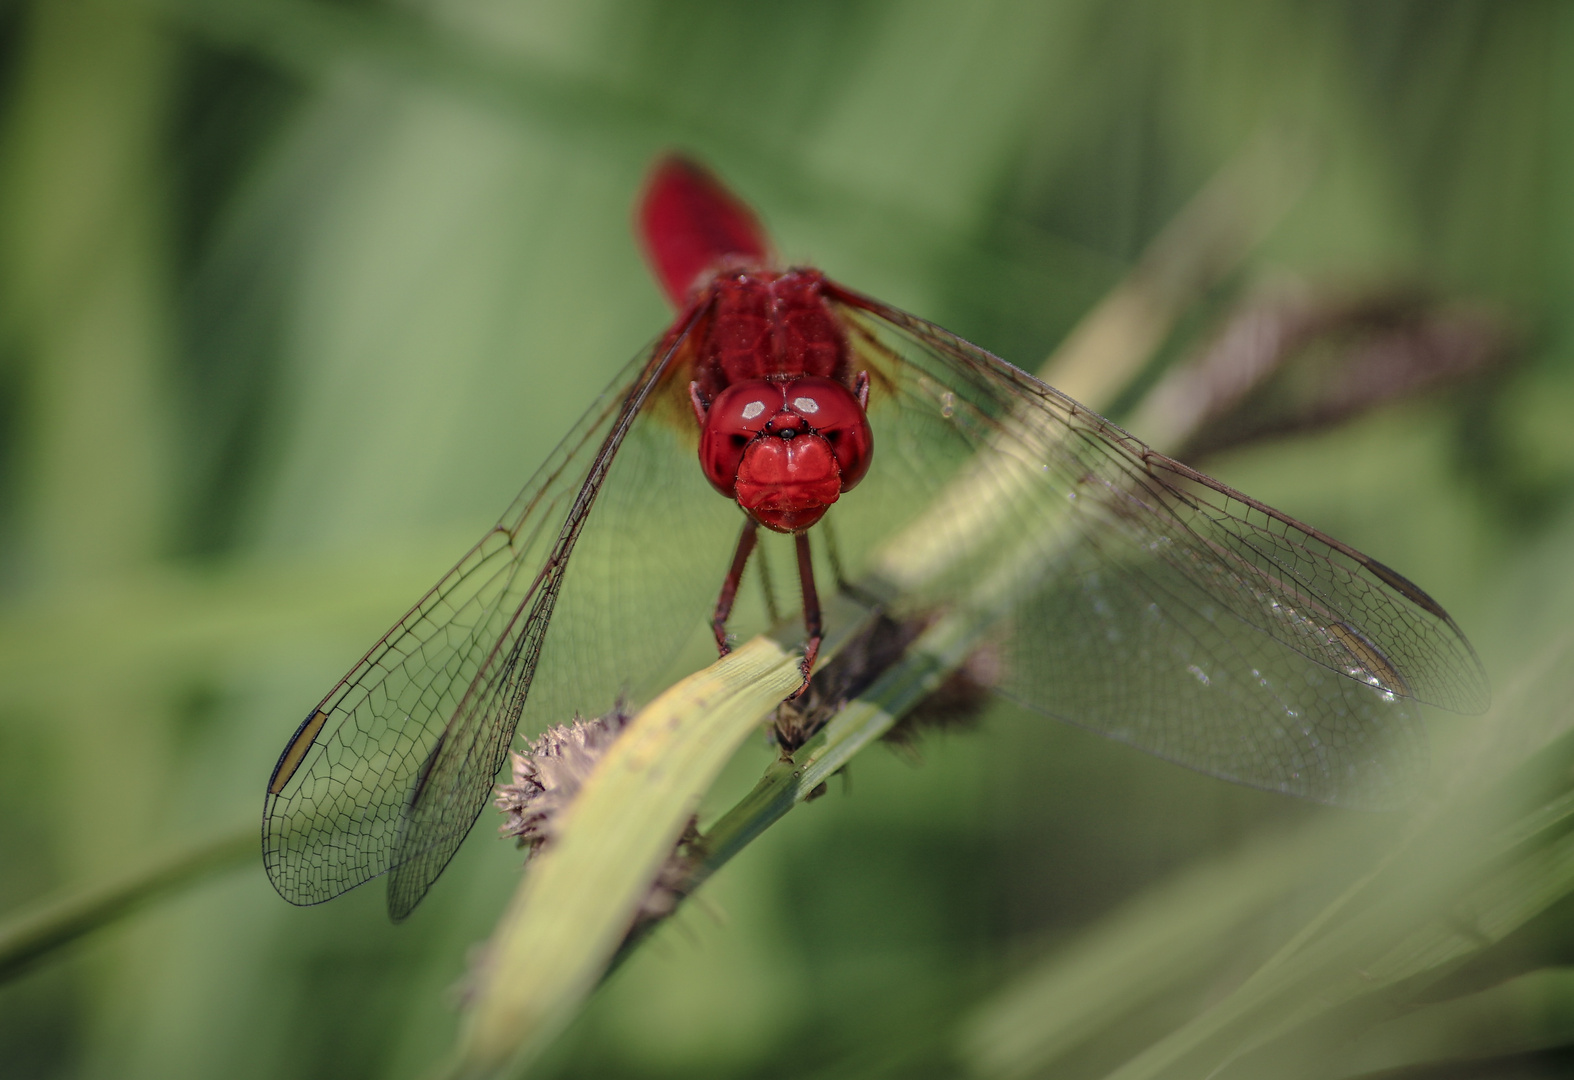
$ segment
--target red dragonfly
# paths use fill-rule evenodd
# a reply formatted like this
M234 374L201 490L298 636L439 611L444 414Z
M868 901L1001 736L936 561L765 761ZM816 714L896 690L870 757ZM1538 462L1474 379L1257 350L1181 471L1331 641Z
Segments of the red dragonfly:
M1473 650L1445 610L1409 580L1359 552L1151 449L1046 384L936 326L844 287L811 268L779 268L756 216L701 167L674 156L655 166L637 215L644 246L677 316L668 332L631 362L574 427L497 523L314 707L285 746L268 784L263 821L264 864L276 889L293 904L319 903L386 872L390 915L404 918L441 874L486 804L516 731L607 710L620 695L639 700L671 681L685 645L707 621L723 654L729 626L760 630L780 619L772 562L796 564L808 679L823 635L816 566L912 612L944 610L970 581L1005 574L995 591L1011 600L995 689L1019 703L1221 778L1331 803L1378 807L1404 800L1427 765L1415 701L1467 713L1486 707L1487 680ZM752 564L762 588L739 591Z

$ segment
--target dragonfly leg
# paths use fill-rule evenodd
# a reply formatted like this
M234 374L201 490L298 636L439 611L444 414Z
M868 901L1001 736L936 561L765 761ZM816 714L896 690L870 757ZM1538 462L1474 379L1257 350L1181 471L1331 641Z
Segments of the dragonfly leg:
M754 519L746 518L733 559L714 610L712 624L719 655L726 656L731 650L726 637L726 624L733 607L739 585L749 557L757 542L758 526Z
M802 668L804 680L802 685L792 698L799 698L808 688L813 667L822 639L822 615L815 582L808 537L807 533L797 533L795 539L800 579L802 591L804 620L807 633Z

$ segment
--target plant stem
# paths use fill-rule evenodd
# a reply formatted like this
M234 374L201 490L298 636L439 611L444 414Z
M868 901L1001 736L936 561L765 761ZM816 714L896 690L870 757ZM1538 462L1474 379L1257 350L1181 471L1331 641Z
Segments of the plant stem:
M156 897L256 860L260 849L256 823L248 823L245 827L173 855L115 881L91 887L37 905L0 923L0 980L12 978L41 957L135 911Z

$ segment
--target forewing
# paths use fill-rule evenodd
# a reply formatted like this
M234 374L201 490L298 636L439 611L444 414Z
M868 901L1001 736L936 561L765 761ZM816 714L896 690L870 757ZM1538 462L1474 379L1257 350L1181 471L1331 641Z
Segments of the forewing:
M448 862L484 805L519 719L571 554L618 449L639 426L641 406L660 385L674 351L670 344L636 357L574 427L492 530L340 681L308 716L281 755L266 796L263 825L264 864L280 895L297 904L315 904L400 866L389 893L395 917L406 914Z
M933 325L852 293L838 291L851 340L875 379L870 411L878 448L869 487L880 470L892 471L905 500L925 507L906 528L864 548L864 572L891 577L922 602L940 606L962 596L1009 613L1009 633L1000 644L1000 691L1032 708L1110 735L1181 764L1243 783L1349 805L1382 806L1404 799L1426 766L1425 742L1413 711L1415 700L1466 713L1486 707L1486 679L1475 654L1446 612L1414 584L1360 553L1152 450L1050 387ZM837 528L856 518L858 490L838 505ZM912 498L927 485L929 501Z
M632 393L561 525L533 585L480 667L417 779L414 795L402 819L388 891L389 914L399 920L414 907L446 865L486 805L516 729L533 734L552 724L609 711L618 700L638 705L676 676L673 666L687 644L701 638L742 519L736 506L710 488L695 459L695 424L686 399L687 377L681 365L646 384L650 399ZM715 658L714 644L696 653L694 667Z

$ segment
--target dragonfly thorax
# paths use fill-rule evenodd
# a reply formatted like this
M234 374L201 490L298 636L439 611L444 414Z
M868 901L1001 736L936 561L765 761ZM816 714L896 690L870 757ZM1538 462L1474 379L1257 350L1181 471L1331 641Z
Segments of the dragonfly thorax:
M824 278L816 270L796 269L783 272L757 269L719 273L694 303L709 309L696 328L694 380L705 400L711 400L729 386L751 379L788 378L810 375L830 378L851 386L845 334L823 295Z

